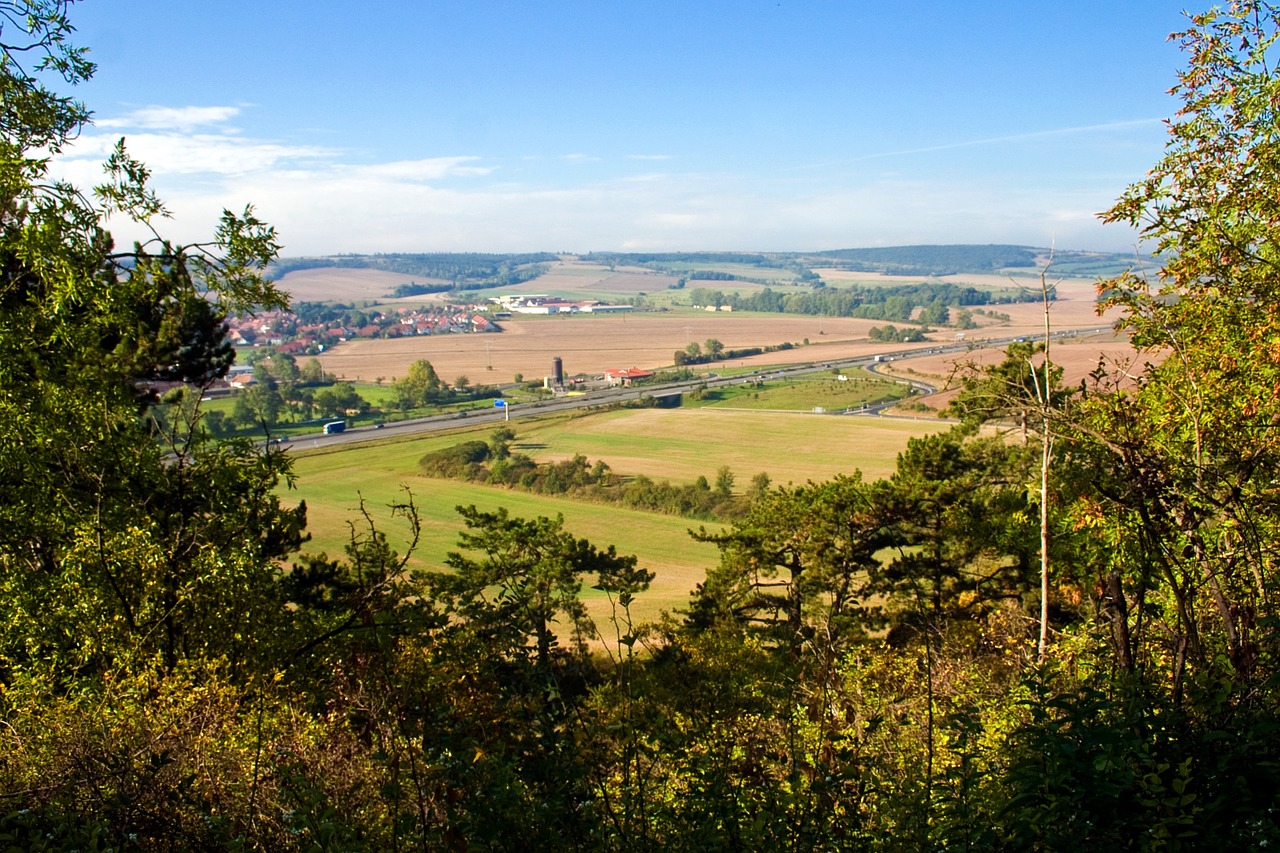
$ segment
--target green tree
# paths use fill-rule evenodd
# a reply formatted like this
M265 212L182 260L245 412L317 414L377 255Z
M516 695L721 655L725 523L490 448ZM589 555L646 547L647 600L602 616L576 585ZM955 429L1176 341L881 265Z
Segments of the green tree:
M314 395L314 404L320 411L322 417L331 417L345 414L350 410L357 410L363 412L369 410L369 404L355 389L353 383L343 382L338 382L329 387L318 390Z
M558 621L580 649L595 632L580 599L583 579L593 575L605 583L614 575L631 571L636 558L617 555L612 546L604 551L563 531L563 519L540 518L529 520L511 517L504 508L488 514L470 506L457 508L469 531L460 536L460 545L465 551L479 553L478 559L461 551L451 553L445 562L454 571L430 575L429 583L445 613L464 621L493 640L504 653L523 658L527 653L543 677L553 678L559 645Z
M972 364L963 366L959 392L948 408L947 413L971 424L984 424L994 420L1011 419L1018 425L1025 444L1033 430L1043 431L1046 406L1051 412L1060 409L1070 397L1070 392L1061 388L1062 368L1047 360L1045 342L1019 341L1008 345L1005 359L995 364L982 367Z
M232 416L238 423L248 427L257 426L269 428L277 423L284 408L285 402L273 379L269 381L256 383L236 393Z
M885 524L891 526L895 552L875 574L873 589L883 597L896 622L904 626L945 619L979 617L1000 601L1019 602L1029 587L1038 546L1026 484L1031 468L1029 451L994 438L974 438L969 430L961 428L949 432L910 440L891 478L877 489L873 499Z
M770 643L797 656L805 644L822 637L823 648L838 648L849 634L863 629L868 614L859 612L879 550L891 541L886 537L887 524L859 476L841 477L826 483L769 491L755 502L745 517L726 533L699 532L694 538L718 544L722 559L697 589L689 623L701 630L728 624L763 636Z
M490 458L498 460L505 459L511 455L510 444L516 437L515 431L506 426L497 427L491 434L489 442Z
M281 386L282 393L288 394L301 380L301 371L294 356L287 353L276 353L271 356L270 363L271 374Z
M1239 680L1264 677L1257 667L1275 654L1274 636L1259 628L1275 619L1276 581L1271 559L1280 518L1273 473L1280 464L1280 346L1280 281L1274 274L1280 243L1280 131L1273 105L1280 94L1276 65L1277 10L1264 2L1242 2L1192 17L1192 27L1177 36L1190 60L1173 91L1182 104L1170 124L1164 157L1107 212L1106 219L1138 227L1163 261L1158 277L1131 273L1105 283L1106 304L1124 309L1121 322L1145 363L1136 383L1112 381L1100 371L1080 408L1078 441L1096 455L1097 487L1079 498L1077 522L1109 541L1124 542L1124 560L1097 555L1095 582L1109 583L1125 606L1114 615L1129 627L1116 652L1127 667L1160 662L1177 686L1192 672L1211 670L1225 657Z
M727 466L721 466L717 471L715 486L715 492L718 497L722 499L727 499L731 497L735 479L731 469Z
M93 72L81 49L72 46L64 2L0 3L4 23L0 73L0 362L0 410L8 427L0 441L0 592L7 604L0 626L0 681L18 671L47 673L52 683L111 670L156 665L170 670L186 657L224 655L238 668L263 660L282 615L274 589L278 561L297 547L304 513L281 507L273 488L288 466L278 454L260 454L245 444L212 445L197 426L198 408L156 399L152 382L178 380L204 387L225 374L233 355L225 336L227 312L284 307L286 299L260 275L278 249L274 231L252 215L225 212L210 242L181 245L157 238L117 252L102 222L108 213L152 226L166 211L147 186L148 171L119 144L109 158L107 178L91 197L47 177L47 157L79 132L88 116L83 106L44 87L51 74L77 83ZM239 629L243 619L260 627L251 635Z
M438 401L445 387L444 383L437 374L430 362L426 360L417 360L410 365L405 377L392 383L401 409L409 409L431 404Z
M918 320L921 324L933 326L940 326L945 325L949 322L950 314L948 306L940 302L932 302L924 307L921 311Z
M325 375L321 364L317 358L310 358L300 367L300 381L305 384L312 385L320 384L325 381Z

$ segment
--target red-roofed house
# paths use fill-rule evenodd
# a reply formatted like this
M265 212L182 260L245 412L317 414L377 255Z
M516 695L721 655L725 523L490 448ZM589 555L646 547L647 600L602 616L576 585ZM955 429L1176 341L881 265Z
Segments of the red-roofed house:
M646 371L634 367L630 369L610 369L605 371L604 375L608 383L611 387L622 386L629 386L638 380L650 378L654 375L652 372Z

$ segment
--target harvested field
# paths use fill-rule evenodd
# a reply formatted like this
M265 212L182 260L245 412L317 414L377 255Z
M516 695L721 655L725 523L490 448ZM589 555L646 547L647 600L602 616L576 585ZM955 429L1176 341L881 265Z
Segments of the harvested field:
M715 337L729 349L811 341L809 346L716 364L719 368L809 362L864 357L888 350L925 348L955 341L955 330L939 329L928 343L912 345L874 343L867 338L870 328L884 323L860 319L720 313L675 316L639 313L630 315L518 317L504 323L500 334L425 336L387 340L352 341L337 346L321 357L325 369L347 379L390 379L404 375L410 362L427 358L447 382L462 374L475 383L508 383L516 372L530 379L550 375L553 357L562 357L566 372L596 374L610 368L653 368L671 365L674 352ZM1096 328L1110 324L1110 319L1096 316L1092 284L1065 281L1050 312L1054 330ZM1011 317L1011 324L991 325L964 333L968 341L1036 334L1043 326L1043 308L1036 303L995 306Z
M1108 333L1052 341L1051 358L1064 369L1063 385L1076 386L1102 363L1107 371L1113 373L1125 372L1134 373L1141 369L1136 352L1124 338ZM916 378L942 386L957 376L962 367L971 365L978 368L1000 362L1005 357L1002 349L990 348L962 354L943 354L912 359L908 362L892 363L881 368L881 372L907 378ZM949 405L956 392L954 388L916 401L939 411Z
M412 297L407 300L394 300L389 296L397 286L410 283L428 284L433 283L446 283L439 280L369 269L348 269L328 267L290 272L276 281L278 287L288 293L295 302L315 302L367 300L425 302L438 295Z
M658 367L672 364L674 352L691 343L717 338L729 349L814 340L832 341L873 353L875 347L865 336L874 323L866 320L798 317L768 317L719 313L689 316L649 315L586 315L514 318L503 323L504 332L497 334L448 335L380 340L347 341L320 357L325 369L347 379L401 376L413 360L428 359L442 377L450 381L457 375L467 375L473 383L508 382L517 371L532 379L550 374L554 356L562 357L566 373L598 374L609 368ZM772 353L763 364L831 358L822 347L813 346L786 353ZM820 325L826 336L819 337Z
M677 280L674 276L634 267L620 267L612 270L604 266L577 261L562 261L552 265L548 273L522 286L538 292L565 296L569 298L621 296L627 297L664 290Z

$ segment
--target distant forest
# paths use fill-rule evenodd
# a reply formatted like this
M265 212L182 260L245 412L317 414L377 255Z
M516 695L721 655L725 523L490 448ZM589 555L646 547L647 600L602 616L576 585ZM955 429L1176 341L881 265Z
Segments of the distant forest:
M605 265L660 266L667 264L686 264L690 263L711 264L732 264L762 266L776 266L777 256L760 253L711 252L639 253L593 252L582 256L582 260Z
M912 320L915 309L924 308L918 319L921 323L942 325L949 322L949 308L1038 301L1046 295L1035 289L1021 290L1013 287L996 290L961 287L950 283L923 282L919 283L872 287L852 286L836 288L815 288L789 292L767 288L751 294L696 288L690 291L690 304L696 307L728 307L734 311L742 311L847 317L907 322ZM1056 287L1047 288L1048 299L1056 299Z
M274 277L280 277L290 272L310 269L329 268L371 269L441 280L452 283L449 287L438 284L406 285L412 292L396 292L397 297L459 289L475 289L516 284L536 278L546 271L545 264L558 260L558 256L550 253L510 254L470 253L390 253L367 255L344 255L277 260L268 271Z
M849 249L820 252L806 257L812 266L837 266L855 270L893 274L938 276L962 273L995 273L1005 270L1037 271L1039 258L1048 251L1023 246L1001 245L921 245L914 246Z

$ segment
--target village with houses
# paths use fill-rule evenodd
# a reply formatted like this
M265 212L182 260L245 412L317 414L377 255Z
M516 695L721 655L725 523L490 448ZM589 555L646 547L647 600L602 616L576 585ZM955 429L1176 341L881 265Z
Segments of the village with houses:
M467 305L433 305L377 309L302 303L293 311L273 311L235 317L229 320L229 338L236 347L272 346L277 352L295 355L318 355L336 344L350 340L406 337L420 335L495 333L503 331L498 321L516 314L625 313L633 310L631 305L612 305L593 300L567 301L543 294L516 294L493 297L486 302Z
M287 311L274 311L238 317L229 321L231 342L237 346L273 346L277 352L299 355L316 355L341 342L358 339L393 338L421 335L500 332L501 327L481 311L491 310L491 306L438 306L385 310L331 309L325 312L311 312L301 315ZM318 319L307 316L314 313L322 313Z

